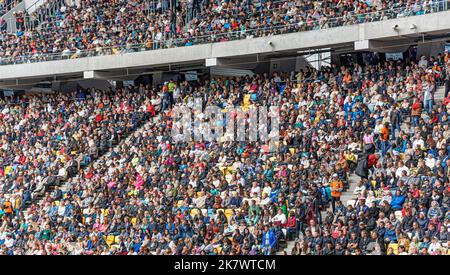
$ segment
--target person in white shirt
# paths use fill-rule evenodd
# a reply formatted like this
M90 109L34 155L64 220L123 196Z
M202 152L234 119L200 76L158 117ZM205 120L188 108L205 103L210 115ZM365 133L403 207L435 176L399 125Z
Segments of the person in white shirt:
M358 182L358 186L355 189L353 193L355 195L359 195L363 193L366 188L363 181L359 181L361 182Z
M381 132L381 128L382 130L383 126L381 122L381 120L377 120L376 125L374 129L374 134L380 134Z
M413 148L414 150L419 149L425 148L424 147L424 142L422 138L416 138L413 142Z
M257 193L259 195L261 191L261 188L259 187L257 182L255 181L254 181L251 189L251 193Z
M436 236L435 235L432 239L432 241L428 249L429 253L432 254L433 254L439 250L441 250L442 247Z
M278 211L278 214L276 215L272 218L272 222L280 222L282 224L286 224L287 219L285 214L283 213L281 207Z
M436 165L436 161L433 155L432 154L428 154L428 156L425 160L425 165L429 167L430 169L434 169L434 168Z
M10 234L8 234L7 233L6 238L4 243L7 248L9 248L13 247L15 242L13 238L12 238Z
M400 161L397 169L395 174L397 178L400 178L402 176L402 172L405 171L406 171L406 173L407 177L410 173L410 171L408 167L404 165L405 164L401 161Z
M428 65L428 62L426 57L425 56L421 56L421 60L418 62L418 66L423 68L426 69Z

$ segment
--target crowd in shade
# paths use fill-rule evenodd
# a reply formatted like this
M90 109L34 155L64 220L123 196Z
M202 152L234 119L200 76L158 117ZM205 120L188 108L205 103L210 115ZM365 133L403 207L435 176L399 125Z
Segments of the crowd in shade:
M434 12L443 9L444 1L432 0L387 1L383 0L362 1L356 0L337 1L333 0L322 1L298 0L281 1L251 0L242 1L230 0L188 0L184 1L170 0L137 0L127 1L91 0L87 1L73 0L48 0L29 15L26 11L15 13L15 32L9 34L5 23L0 30L0 63L6 64L15 63L34 62L64 58L78 58L88 56L113 54L192 45L201 43L222 42L237 39L245 39L284 33L314 30L423 14Z
M449 113L450 53L404 61L372 61L362 65L354 63L344 66L331 65L318 70L307 68L297 72L265 74L241 77L208 78L192 82L172 80L156 87L140 85L111 90L81 89L75 92L5 98L1 101L0 130L1 141L0 152L0 254L57 255L72 254L121 255L272 255L282 250L281 243L296 242L291 254L299 255L422 254L447 254L450 247L449 177L450 165L448 140L450 136ZM224 112L236 110L233 106L278 106L280 117L278 150L272 152L261 150L265 143L244 141L174 141L172 136L173 108L184 104L191 106L197 97L204 99L204 104L219 106ZM355 200L343 201L340 196L349 189L351 176L360 179L354 192ZM448 84L444 102L436 103L433 96L441 83Z

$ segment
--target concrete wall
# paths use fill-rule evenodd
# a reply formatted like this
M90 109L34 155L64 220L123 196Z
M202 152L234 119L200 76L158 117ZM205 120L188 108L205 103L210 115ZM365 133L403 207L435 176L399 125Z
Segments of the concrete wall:
M288 72L295 71L296 69L297 62L296 57L290 57L292 58L280 59L271 60L270 73L277 72Z
M282 35L225 42L143 52L68 60L26 64L0 66L0 80L81 73L85 71L110 70L128 68L141 68L186 62L202 61L208 58L235 57L240 57L252 55L315 48L330 47L334 45L351 44L358 40L395 39L407 35L418 35L422 32L434 33L448 33L450 29L450 11L391 20L314 31L286 34ZM412 31L409 26L414 23L418 28ZM398 30L392 30L393 23L399 26Z
M420 57L421 55L430 56L434 56L436 57L438 53L443 53L445 49L445 42L443 41L436 41L438 42L426 43L419 43L417 47L417 56Z

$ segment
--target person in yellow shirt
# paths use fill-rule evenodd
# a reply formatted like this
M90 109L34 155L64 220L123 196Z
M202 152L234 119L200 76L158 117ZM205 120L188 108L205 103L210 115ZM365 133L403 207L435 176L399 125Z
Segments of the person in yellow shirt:
M343 188L343 182L338 179L338 175L337 174L333 174L331 184L330 182L331 194L331 201L333 214L335 211L335 205L336 201L340 201L340 198L342 194Z

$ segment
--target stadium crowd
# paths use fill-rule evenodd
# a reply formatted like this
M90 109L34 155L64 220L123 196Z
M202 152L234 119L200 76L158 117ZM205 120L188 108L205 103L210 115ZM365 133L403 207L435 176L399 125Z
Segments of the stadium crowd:
M103 91L93 89L46 95L6 98L1 101L0 130L1 135L0 160L0 253L43 255L83 254L174 255L201 254L246 255L273 254L280 250L283 242L296 241L292 254L334 254L447 254L450 242L449 181L450 162L448 141L450 133L448 116L450 97L447 93L443 103L436 104L433 97L438 84L450 81L450 53L406 61L388 61L325 67L318 70L307 68L299 72L264 74L243 77L206 79L193 83L171 80L158 87L139 86ZM258 142L174 142L171 135L173 107L182 104L191 105L195 98L205 98L205 104L215 104L227 112L230 106L278 105L280 114L280 141L278 151L271 153L261 149L266 145ZM349 176L354 173L361 178L354 192L356 199L344 204L340 197L349 187Z
M0 30L0 64L34 62L64 58L76 58L88 56L123 53L154 49L193 45L202 43L219 42L293 32L312 30L423 14L437 11L443 4L443 0L389 1L382 0L364 1L355 0L347 1L302 1L298 0L280 1L253 0L241 1L198 0L178 1L174 0L146 1L142 0L122 1L96 0L87 1L71 0L49 0L29 15L26 11L16 13L16 32L8 33L5 23Z

